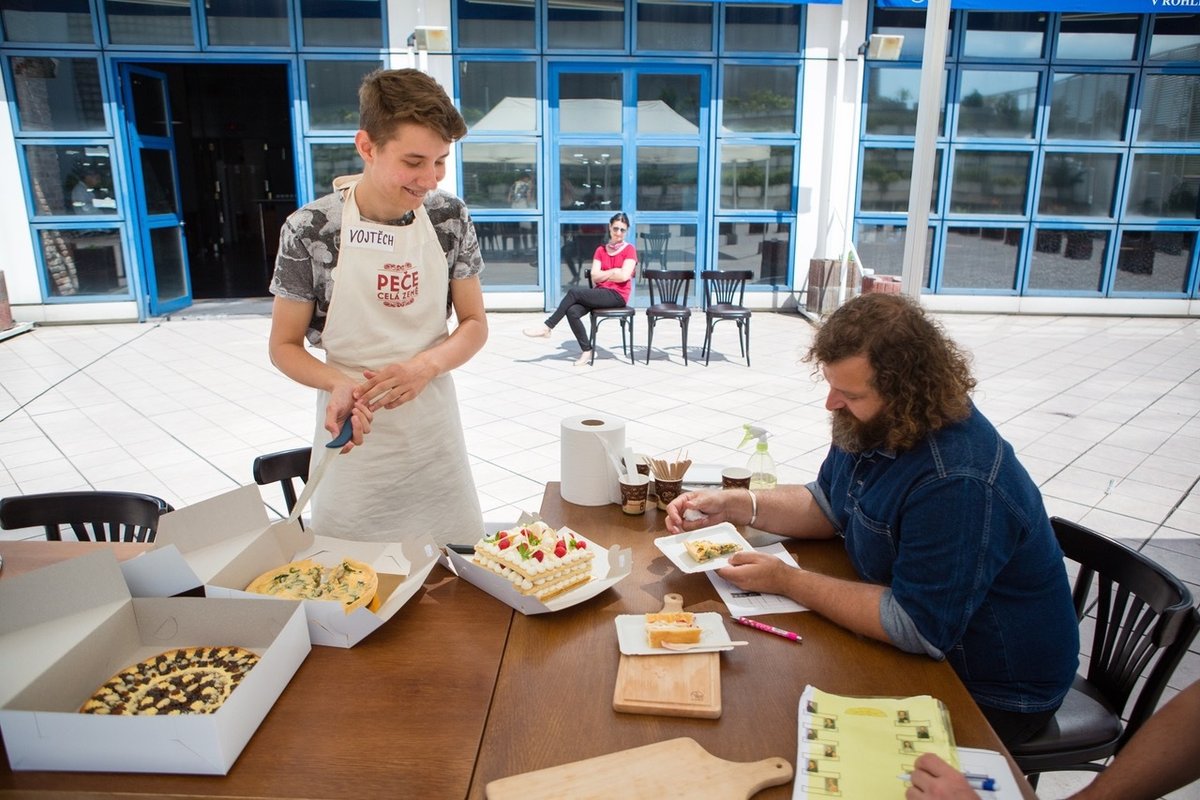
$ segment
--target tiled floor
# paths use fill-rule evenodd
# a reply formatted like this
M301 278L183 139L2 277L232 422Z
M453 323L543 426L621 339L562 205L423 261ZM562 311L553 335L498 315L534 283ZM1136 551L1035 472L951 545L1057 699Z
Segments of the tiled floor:
M236 305L213 317L126 324L42 327L0 342L0 495L101 487L150 492L180 507L251 481L250 464L257 454L308 444L314 394L278 374L266 358L267 317L236 315ZM1200 320L1031 316L941 315L947 330L974 355L978 406L1000 427L1042 488L1050 513L1074 519L1140 549L1168 566L1200 595ZM489 345L456 376L471 461L486 520L503 522L539 505L544 482L559 478L559 425L564 417L591 412L625 418L627 443L656 457L684 450L695 462L742 465L749 455L737 449L743 421L754 421L772 431L771 448L784 482L811 480L829 445L823 386L800 359L810 340L813 326L799 315L759 313L753 319L753 366L739 359L734 327L718 326L711 366L696 362L703 321L693 321L690 365L683 365L677 327L659 324L651 363L643 364L645 328L639 319L637 365L620 358L617 326L600 328L602 349L593 368L571 366L578 351L563 325L550 341L525 339L519 332L543 318L532 314L492 314ZM1200 645L1195 645L1173 680L1176 689L1200 678ZM1042 781L1042 797L1064 797L1081 778L1049 775ZM263 492L276 514L284 507L275 488ZM1190 787L1172 798L1200 799L1200 787ZM36 536L27 530L2 536Z

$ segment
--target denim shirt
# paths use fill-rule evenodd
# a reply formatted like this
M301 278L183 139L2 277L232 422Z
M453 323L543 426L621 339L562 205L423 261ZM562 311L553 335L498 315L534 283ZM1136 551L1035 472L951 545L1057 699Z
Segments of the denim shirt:
M899 453L877 450L854 455L832 447L812 487L815 499L842 534L854 569L863 580L890 587L890 598L915 626L926 652L948 660L979 705L1025 713L1056 709L1070 686L1078 664L1078 629L1064 563L1039 491L1010 446L976 408L966 420L935 432L910 450Z

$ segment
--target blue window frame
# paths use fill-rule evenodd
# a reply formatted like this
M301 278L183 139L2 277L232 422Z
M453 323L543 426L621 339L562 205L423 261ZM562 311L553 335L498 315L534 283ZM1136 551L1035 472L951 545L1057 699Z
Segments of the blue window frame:
M942 177L931 208L930 227L937 237L926 292L955 293L1153 297L1197 296L1197 237L1200 233L1200 68L1200 32L1176 15L1142 15L952 11L947 63L946 127L938 139ZM920 52L906 44L899 62L868 62L860 145L856 236L866 267L886 230L894 232L906 224L906 202L881 203L877 185L867 185L869 179L899 178L899 190L889 181L888 192L907 198L908 176L903 169L886 169L888 149L897 154L913 146L911 119L916 114L894 84L905 68L919 70ZM909 33L924 23L924 10L873 9L871 31Z

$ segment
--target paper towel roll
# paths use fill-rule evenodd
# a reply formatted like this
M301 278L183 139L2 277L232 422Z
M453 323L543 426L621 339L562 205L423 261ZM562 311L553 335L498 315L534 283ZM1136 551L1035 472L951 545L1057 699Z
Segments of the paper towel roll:
M597 506L620 502L617 466L613 463L624 447L625 435L625 421L598 415L585 415L562 419L560 436L561 494L564 500L580 505Z

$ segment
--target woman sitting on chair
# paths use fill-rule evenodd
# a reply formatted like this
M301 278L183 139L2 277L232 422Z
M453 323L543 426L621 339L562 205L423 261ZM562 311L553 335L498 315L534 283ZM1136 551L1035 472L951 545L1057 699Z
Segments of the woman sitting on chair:
M591 358L591 346L587 329L581 319L592 310L620 308L626 305L630 297L638 255L633 245L624 240L630 224L628 218L622 211L610 218L608 242L597 247L593 259L590 275L594 288L572 287L566 292L554 313L541 326L524 330L525 335L534 338L548 338L556 324L565 316L582 351L575 362L576 366L588 364Z

